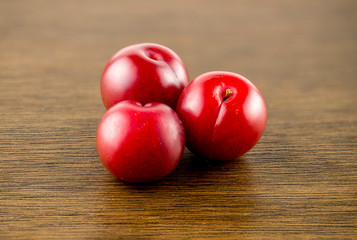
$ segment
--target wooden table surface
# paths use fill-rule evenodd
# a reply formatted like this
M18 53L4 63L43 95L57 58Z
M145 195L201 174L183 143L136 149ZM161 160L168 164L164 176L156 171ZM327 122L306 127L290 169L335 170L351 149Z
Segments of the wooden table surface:
M0 239L280 239L357 239L357 97L357 1L340 0L262 1L114 1L85 0L73 1L1 0L0 6ZM186 64L191 79L206 71L223 70L237 72L249 78L262 92L267 103L268 121L265 133L259 143L249 152L236 160L218 163L198 158L186 150L179 165L172 174L155 184L138 186L125 185L110 175L100 162L95 147L96 128L105 111L101 101L99 86L101 72L108 59L120 48L139 42L155 42L168 46L178 53Z

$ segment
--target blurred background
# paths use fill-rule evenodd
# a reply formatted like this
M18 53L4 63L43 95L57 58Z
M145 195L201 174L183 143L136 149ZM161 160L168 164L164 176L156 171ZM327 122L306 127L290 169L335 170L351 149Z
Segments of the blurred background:
M83 72L73 80L78 81L94 82L94 77L98 80L98 76L83 76L89 69L96 68L99 75L108 58L122 47L139 42L151 42L160 43L173 49L182 57L188 68L191 78L203 72L217 69L235 71L246 75L260 84L275 84L277 79L283 77L285 81L279 81L280 84L290 84L293 78L318 78L312 75L318 65L324 68L315 84L338 84L339 80L334 83L328 79L341 76L330 76L329 72L336 68L342 68L348 78L355 69L345 63L356 62L356 14L354 1L286 1L273 0L256 2L248 1L157 1L64 1L60 3L36 0L26 1L11 1L3 0L0 4L1 49L12 49L1 54L2 68L16 60L21 67L35 72L42 64L52 65L54 71L70 72L77 70ZM69 60L79 63L70 69L65 69L60 65ZM291 67L295 69L294 76L289 76ZM80 65L81 61L89 65Z

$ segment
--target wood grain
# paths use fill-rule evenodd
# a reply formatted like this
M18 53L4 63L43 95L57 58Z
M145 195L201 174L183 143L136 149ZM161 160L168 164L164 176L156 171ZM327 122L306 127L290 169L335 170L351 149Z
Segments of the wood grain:
M357 5L355 1L342 0L262 1L101 1L73 1L1 0L0 6L0 239L287 239L357 239L357 165L356 161L357 133ZM268 109L268 124L262 140L249 152L239 159L226 162L214 162L198 158L186 150L178 168L170 175L161 181L151 185L133 186L116 181L102 166L95 150L95 134L98 123L105 111L100 99L99 82L101 72L106 62L113 53L124 46L139 42L154 42L164 44L178 53L186 63L191 79L204 72L214 70L226 70L239 73L251 79L265 96Z

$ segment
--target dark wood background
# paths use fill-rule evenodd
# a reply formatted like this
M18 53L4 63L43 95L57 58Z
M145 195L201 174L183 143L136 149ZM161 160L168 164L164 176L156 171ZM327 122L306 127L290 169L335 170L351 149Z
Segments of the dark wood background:
M163 1L74 1L0 0L0 239L202 239L206 238L259 239L317 239L357 239L357 106L357 2L352 0L250 1ZM210 162L196 157L186 150L178 168L163 180L151 185L129 186L115 180L102 166L95 149L95 136L97 125L105 111L101 101L99 87L100 75L107 60L120 48L138 42L155 42L168 46L178 53L186 64L191 79L204 72L215 70L233 71L248 77L263 92L268 108L268 123L262 140L249 152L239 159L227 162Z

